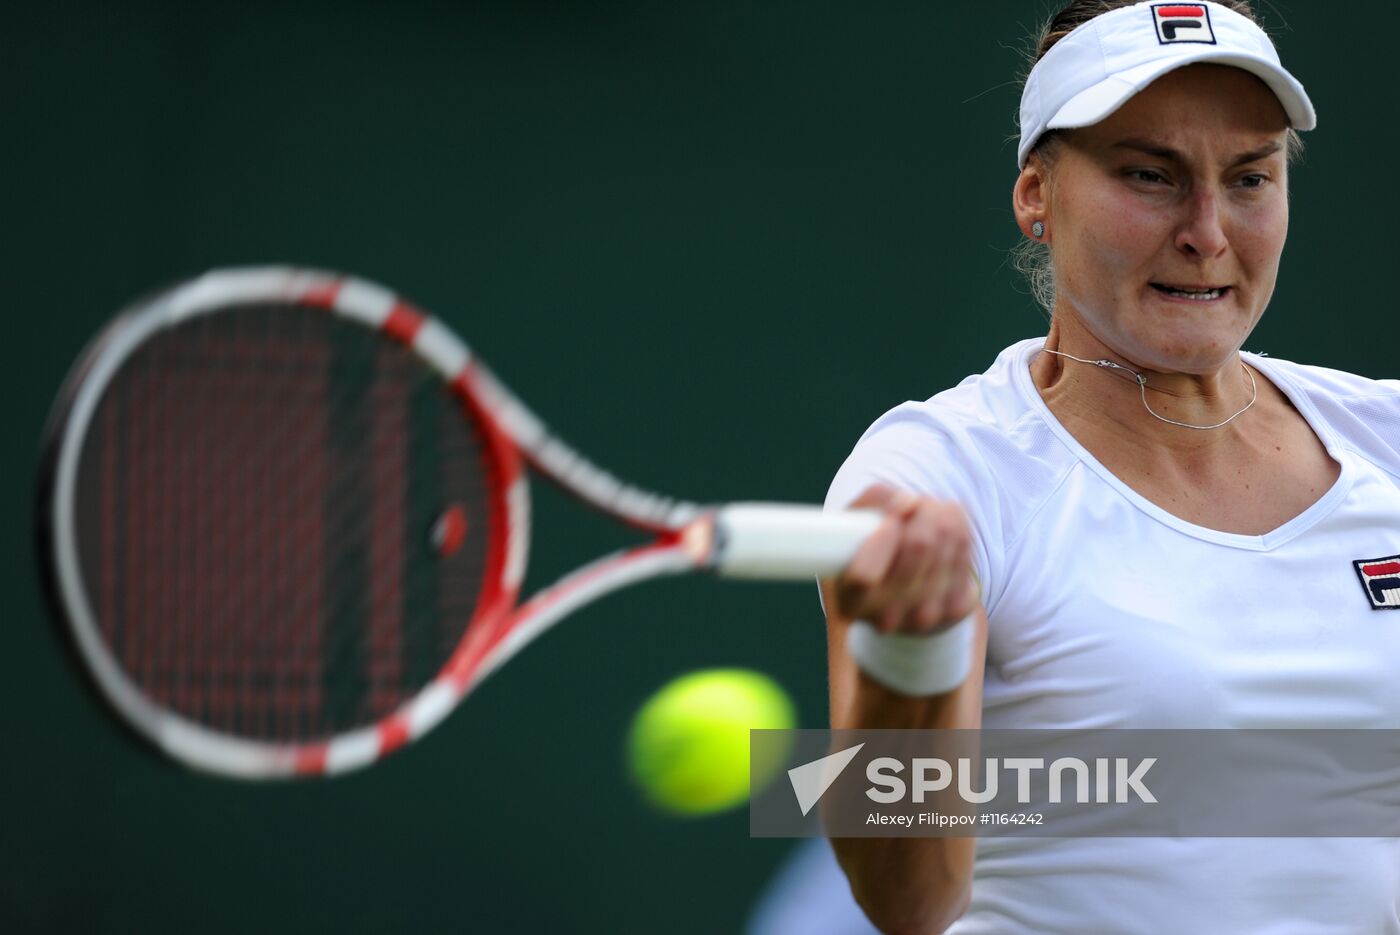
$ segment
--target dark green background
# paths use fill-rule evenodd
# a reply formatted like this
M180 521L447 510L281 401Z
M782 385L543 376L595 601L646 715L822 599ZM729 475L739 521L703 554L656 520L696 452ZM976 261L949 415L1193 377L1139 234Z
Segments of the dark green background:
M12 425L5 452L3 758L0 787L0 923L9 930L188 932L283 929L625 932L735 932L786 845L748 839L744 813L688 823L651 814L627 787L620 754L627 716L658 684L691 667L742 664L771 672L796 695L805 727L825 724L823 629L812 588L674 581L631 590L577 614L506 669L423 743L364 773L329 783L254 788L191 776L134 748L78 688L40 603L30 539L31 479L46 406L85 339L128 297L213 265L283 261L351 270L395 286L445 318L559 431L626 478L692 499L821 499L830 476L866 424L890 405L929 394L988 364L998 349L1045 326L1006 263L1016 236L1009 209L1022 40L1044 8L1027 3L183 3L27 5L11 12L3 34L5 364L0 373ZM1295 181L1294 227L1275 304L1249 347L1378 376L1399 374L1393 300L1396 237L1393 7L1289 2L1279 44L1322 113ZM617 539L600 524L547 500L536 565L559 572Z

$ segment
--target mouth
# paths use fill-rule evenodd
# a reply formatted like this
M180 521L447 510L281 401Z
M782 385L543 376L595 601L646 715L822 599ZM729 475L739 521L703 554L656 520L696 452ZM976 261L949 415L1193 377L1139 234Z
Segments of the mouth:
M1197 302L1208 302L1217 300L1222 298L1230 292L1231 286L1216 286L1201 284L1172 284L1152 282L1148 284L1158 292L1173 299Z

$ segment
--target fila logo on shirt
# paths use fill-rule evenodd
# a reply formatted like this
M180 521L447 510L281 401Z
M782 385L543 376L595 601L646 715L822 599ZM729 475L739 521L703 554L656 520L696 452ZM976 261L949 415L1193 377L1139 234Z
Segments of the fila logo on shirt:
M1382 558L1354 561L1354 565L1373 609L1400 609L1400 554Z
M1196 43L1216 44L1207 6L1201 4L1156 4L1152 8L1159 43L1164 44L1187 42Z

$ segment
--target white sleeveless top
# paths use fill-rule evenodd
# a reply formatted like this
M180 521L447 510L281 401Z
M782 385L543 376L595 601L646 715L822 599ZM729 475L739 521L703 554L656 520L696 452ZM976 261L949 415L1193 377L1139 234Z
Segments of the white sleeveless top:
M1302 514L1263 536L1214 531L1171 516L1124 485L1073 438L1043 403L1028 370L1042 337L1003 350L990 369L926 401L898 406L871 425L832 482L827 507L842 508L874 482L961 502L974 528L974 558L990 619L982 719L986 728L1400 728L1400 605L1400 576L1394 590L1365 580L1354 563L1400 555L1400 380L1377 380L1245 353L1244 358L1286 394L1342 467L1334 486ZM971 906L949 935L1230 933L1234 935L1344 935L1400 932L1400 847L1394 839L1205 838L1107 839L986 838L979 842Z

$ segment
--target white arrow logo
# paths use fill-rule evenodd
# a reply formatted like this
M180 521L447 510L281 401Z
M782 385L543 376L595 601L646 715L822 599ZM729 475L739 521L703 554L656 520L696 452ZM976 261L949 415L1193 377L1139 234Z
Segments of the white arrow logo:
M805 817L865 744L862 743L788 770L789 777L803 816Z

